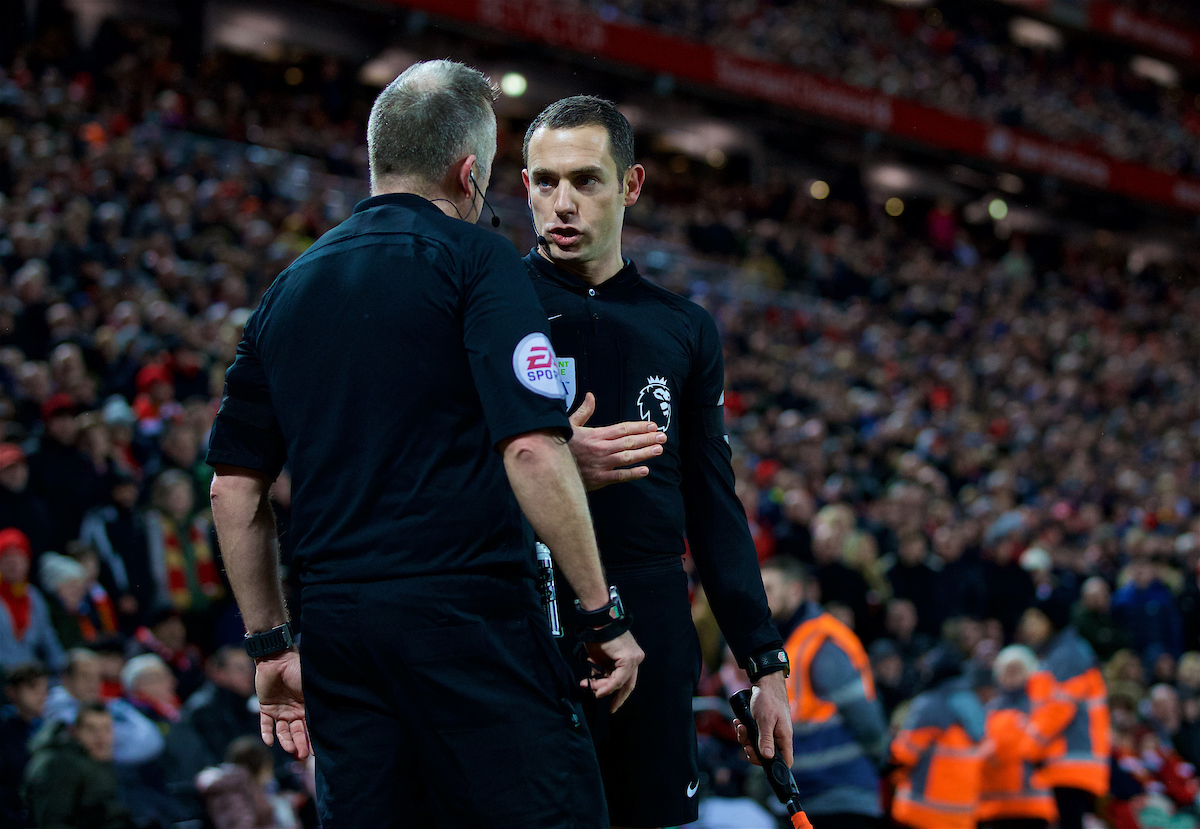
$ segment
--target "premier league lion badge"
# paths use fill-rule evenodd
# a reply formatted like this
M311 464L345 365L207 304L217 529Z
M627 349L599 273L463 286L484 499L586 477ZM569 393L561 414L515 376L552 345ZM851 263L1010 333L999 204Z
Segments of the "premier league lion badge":
M669 428L672 414L671 395L665 377L652 376L647 379L647 384L640 392L637 399L640 419L658 424L660 431L666 432Z

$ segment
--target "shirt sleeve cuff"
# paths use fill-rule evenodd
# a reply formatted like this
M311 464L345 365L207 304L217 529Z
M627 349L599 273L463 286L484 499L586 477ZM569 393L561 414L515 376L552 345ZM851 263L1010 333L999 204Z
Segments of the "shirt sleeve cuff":
M503 423L494 427L489 423L489 429L493 442L493 447L497 449L502 442L512 437L534 431L549 429L559 432L565 440L569 440L573 433L570 423L565 414L549 413L539 417L533 417L517 421Z
M276 479L283 467L279 464L249 453L222 450L210 449L206 457L206 461L210 466L225 465L241 467L261 472L272 480Z

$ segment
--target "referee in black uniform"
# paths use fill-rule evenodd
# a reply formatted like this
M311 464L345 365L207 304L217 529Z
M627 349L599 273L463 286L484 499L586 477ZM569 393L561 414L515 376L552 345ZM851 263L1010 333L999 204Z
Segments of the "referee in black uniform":
M279 275L246 326L213 429L208 461L218 468L211 499L226 566L248 631L247 648L255 658L263 737L301 757L316 753L318 803L324 829L395 827L599 827L608 825L597 762L569 671L554 646L533 580L532 538L520 512L555 549L558 565L582 598L590 656L598 667L591 690L622 700L632 689L643 653L623 626L599 562L582 482L565 442L571 432L544 318L519 257L504 238L473 226L480 213L496 147L493 87L479 72L451 61L435 61L412 66L379 95L367 126L373 195ZM297 653L280 592L268 487L286 461L292 471L295 554L303 587L303 641Z
M646 172L634 162L631 125L610 101L580 95L553 103L530 124L524 143L525 179L538 240L525 262L546 313L576 432L570 445L584 475L601 555L610 578L618 585L635 634L647 656L636 690L615 715L602 706L587 705L614 826L670 827L697 819L697 760L691 701L701 665L681 561L686 536L703 586L727 642L755 684L752 710L762 730L763 755L773 756L775 744L790 765L792 748L785 684L787 663L782 640L772 622L744 510L737 498L722 410L724 381L721 344L713 318L698 305L642 280L634 264L620 255L624 209L637 201ZM622 427L638 420L657 424L662 454L626 474L633 481L606 486L613 478L607 467L614 447L629 451L627 463L640 461L659 449ZM569 654L575 643L569 635L561 644ZM587 429L585 422L619 425Z

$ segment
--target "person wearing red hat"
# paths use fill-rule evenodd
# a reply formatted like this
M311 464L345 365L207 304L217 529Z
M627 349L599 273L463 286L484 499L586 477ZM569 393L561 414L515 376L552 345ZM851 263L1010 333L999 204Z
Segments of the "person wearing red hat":
M143 431L156 435L162 429L165 422L182 414L182 408L176 401L173 377L169 368L162 364L152 364L143 367L136 373L135 382L137 393L133 406L139 425Z
M37 660L57 671L65 664L65 654L54 631L46 601L39 591L28 582L31 554L29 539L18 529L10 527L0 530L0 670Z

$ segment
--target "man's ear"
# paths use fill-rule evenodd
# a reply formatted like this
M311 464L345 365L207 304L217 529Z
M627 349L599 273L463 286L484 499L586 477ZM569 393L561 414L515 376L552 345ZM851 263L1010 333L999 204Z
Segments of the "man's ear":
M471 182L472 171L477 157L472 154L467 156L459 162L451 167L447 175L447 194L456 198L461 197L472 198L476 189Z
M626 171L623 182L625 195L624 204L627 207L631 206L636 203L640 195L645 178L645 170L643 166L639 164L635 164Z
M523 184L526 189L528 194L531 180L528 168L524 168L521 172Z

